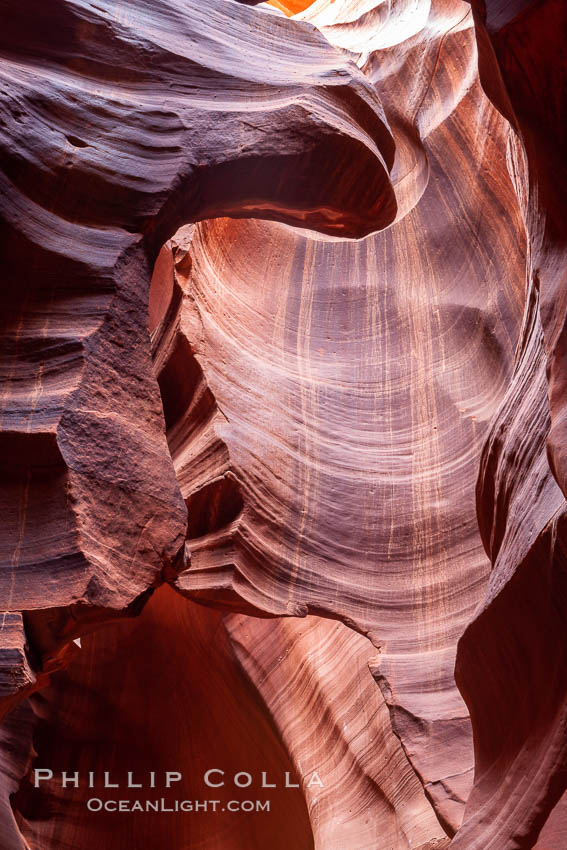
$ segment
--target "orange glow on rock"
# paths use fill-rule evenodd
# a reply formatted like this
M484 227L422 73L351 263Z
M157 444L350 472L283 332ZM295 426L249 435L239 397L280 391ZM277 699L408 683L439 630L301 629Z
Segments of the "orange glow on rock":
M285 2L279 2L279 0L268 0L271 5L283 11L286 15L291 16L305 10L312 4L312 0L305 2L305 0L285 0Z

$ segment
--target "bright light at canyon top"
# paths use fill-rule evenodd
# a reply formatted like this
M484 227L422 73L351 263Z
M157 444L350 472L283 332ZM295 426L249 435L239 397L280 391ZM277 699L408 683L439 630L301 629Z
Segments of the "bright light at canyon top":
M305 10L312 4L312 0L293 0L285 0L285 2L280 2L280 0L268 0L269 4L283 11L287 16L291 16Z

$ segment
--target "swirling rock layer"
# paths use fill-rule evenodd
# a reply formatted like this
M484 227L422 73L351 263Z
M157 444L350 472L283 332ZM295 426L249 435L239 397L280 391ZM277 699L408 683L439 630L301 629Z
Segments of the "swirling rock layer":
M565 236L564 196L567 176L562 158L566 130L560 92L565 90L565 64L552 46L565 28L565 8L557 3L502 5L489 3L476 13L481 75L494 101L517 127L523 142L527 166L517 170L517 191L524 213L529 241L527 276L529 282L523 334L518 348L513 378L492 426L483 454L478 487L478 512L483 540L494 566L482 608L461 641L457 666L458 680L470 708L476 739L477 778L457 848L534 847L550 850L565 843L565 814L561 799L567 786L567 755L565 745L567 662L565 655L565 460L564 456ZM477 683L480 676L486 685L481 695Z
M263 4L218 0L54 1L23 0L4 15L0 100L1 238L4 262L1 420L0 707L6 717L0 741L2 847L46 850L109 847L336 850L477 850L560 849L565 833L565 528L564 254L563 71L557 40L565 12L558 2L470 5L459 0L325 0ZM221 809L190 818L176 812L123 818L89 810L90 787L61 787L60 771L114 775L183 769L178 786L163 797L198 800L209 768L222 769L229 783L214 789ZM269 811L248 815L226 811L230 800L261 796L263 776L277 777ZM230 784L239 770L251 772L255 793ZM52 769L53 779L36 788L35 768Z

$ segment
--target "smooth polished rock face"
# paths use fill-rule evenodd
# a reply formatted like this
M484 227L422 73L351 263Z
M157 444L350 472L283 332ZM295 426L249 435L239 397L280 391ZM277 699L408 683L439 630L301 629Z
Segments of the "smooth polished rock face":
M23 1L3 6L0 116L2 254L0 628L0 846L9 850L163 849L432 850L564 850L566 828L567 751L565 356L565 74L561 43L566 11L559 1L475 4L452 0L276 0L271 4L231 0ZM179 773L159 812L131 810L132 800L156 797L153 784L135 791L132 777ZM59 781L72 774L118 777L119 793L111 787ZM270 798L271 810L229 812L229 802ZM91 798L130 801L123 813L92 809ZM219 802L193 814L173 810L176 800ZM228 781L212 789L203 779L211 769Z

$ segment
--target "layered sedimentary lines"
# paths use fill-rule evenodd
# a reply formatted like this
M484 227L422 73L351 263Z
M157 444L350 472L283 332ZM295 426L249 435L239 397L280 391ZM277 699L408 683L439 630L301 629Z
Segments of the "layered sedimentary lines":
M299 773L309 778L304 790L316 847L338 850L345 847L369 848L421 847L436 839L441 842L445 835L426 799L424 792L397 739L391 733L390 716L380 691L376 687L370 671L376 653L371 643L342 624L313 617L277 620L277 624L238 615L228 615L225 624L237 657L264 700ZM291 687L295 696L292 706L286 695Z
M127 14L111 3L59 2L50 9L34 1L8 10L3 35L3 249L4 253L2 447L6 531L2 539L2 606L6 611L59 609L58 615L35 617L37 652L53 655L70 625L63 609L71 605L121 610L138 598L175 559L183 539L186 517L164 438L159 393L152 374L146 323L149 276L160 243L183 222L217 212L284 218L355 236L390 223L397 211L387 172L393 160L393 141L376 94L362 74L310 27L265 17L224 0L208 4L140 3ZM342 172L343 161L353 159L360 192Z
M506 160L511 131L474 80L475 43L472 31L455 15L456 33L432 38L430 61L424 67L423 46L407 46L407 86L420 59L422 74L409 107L400 102L392 127L402 153L392 175L405 191L405 154L418 149L429 179L422 195L407 200L408 213L385 232L358 242L327 241L274 223L221 220L201 224L184 237L176 279L186 295L180 305L179 333L166 367L159 366L166 413L180 400L170 376L185 356L185 374L198 375L198 388L168 430L171 451L190 514L198 491L219 505L209 524L191 532L187 547L190 564L176 583L185 593L210 603L279 615L313 612L339 618L369 637L380 652L373 671L391 711L393 727L449 834L459 826L472 778L472 744L468 714L453 680L456 643L480 599L489 568L478 533L473 496L478 460L487 425L506 389L520 325L525 283L525 231ZM387 54L367 57L367 71L387 104L394 99ZM439 50L450 50L452 37L469 89L438 61ZM490 257L478 249L490 241Z
M491 96L519 127L524 144L527 167L514 166L517 193L525 213L530 247L525 323L514 372L506 397L494 420L483 452L478 491L478 512L483 539L494 565L484 604L460 643L457 668L458 680L469 705L475 733L477 780L467 808L466 820L454 846L460 848L532 847L553 850L564 842L566 820L563 795L566 787L565 712L567 701L567 660L565 656L565 457L564 453L565 249L565 167L561 163L565 141L564 111L556 99L565 86L565 63L551 47L565 27L565 8L558 3L528 4L486 3L486 19L476 21L482 79ZM476 684L479 677L487 684L481 694Z
M552 91L565 82L557 58L546 63L530 4L486 5L486 13L459 0L337 0L253 2L229 0L137 0L125 6L101 0L24 0L7 11L0 36L3 290L0 405L3 529L0 539L0 709L9 713L0 743L4 793L0 813L7 850L136 846L233 850L268 847L326 850L517 850L537 845L558 850L565 831L565 556L563 326L562 108ZM298 777L298 789L275 788L271 812L245 817L209 810L198 823L175 812L124 822L88 811L89 788L33 787L32 767L103 772L182 770L178 797L198 799L206 769ZM543 5L541 30L554 38L553 19L564 13L551 0ZM235 789L214 792L227 805Z

